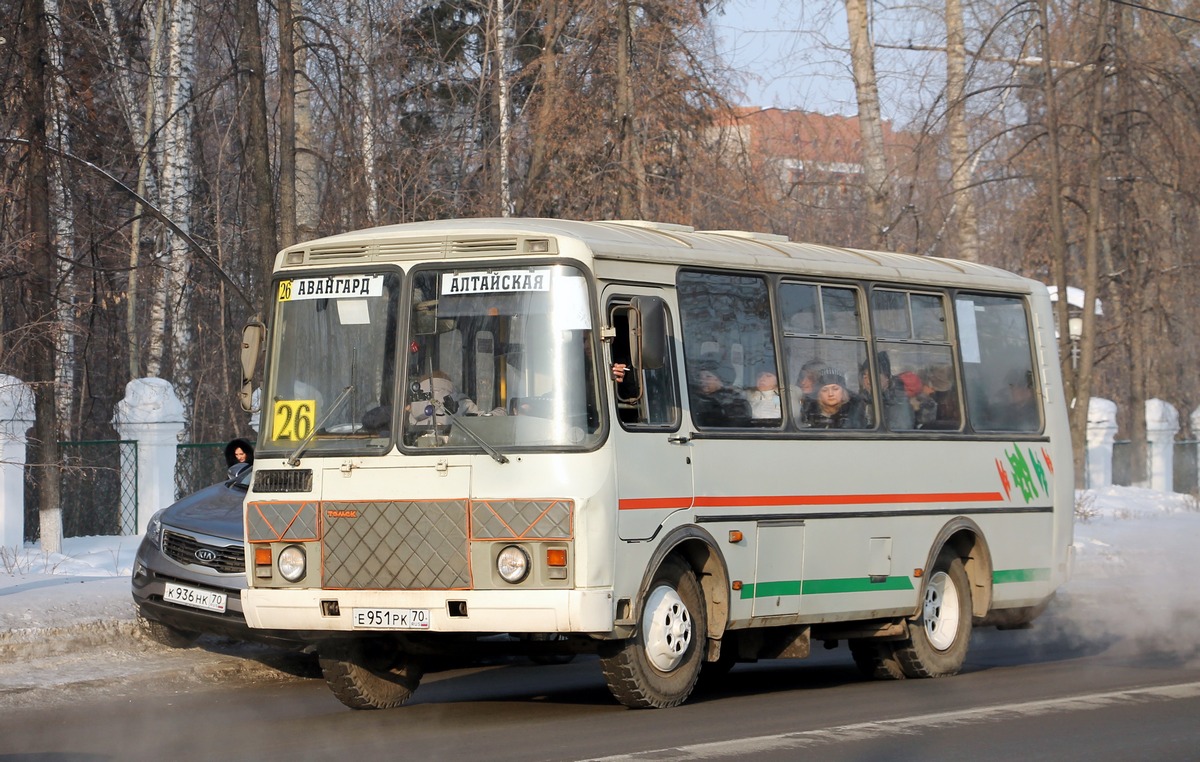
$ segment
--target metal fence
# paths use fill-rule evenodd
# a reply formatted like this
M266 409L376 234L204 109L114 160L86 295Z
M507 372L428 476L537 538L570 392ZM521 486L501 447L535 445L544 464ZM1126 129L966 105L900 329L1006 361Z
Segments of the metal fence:
M227 466L225 461L224 450L226 442L183 444L177 446L177 456L175 472L175 495L178 499L227 478Z
M128 440L60 442L63 463L61 489L63 537L124 535L134 533L138 524L138 470L137 442ZM178 444L175 477L176 499L227 478L227 469L224 457L225 443ZM32 476L32 466L27 466L25 483L24 536L25 542L36 542L40 537L39 501L38 482Z
M63 463L61 483L60 482L63 537L124 534L128 527L136 527L137 511L137 442L126 440L59 442ZM25 507L24 538L28 543L40 538L40 521L36 511L39 501L39 485L35 478L25 478Z

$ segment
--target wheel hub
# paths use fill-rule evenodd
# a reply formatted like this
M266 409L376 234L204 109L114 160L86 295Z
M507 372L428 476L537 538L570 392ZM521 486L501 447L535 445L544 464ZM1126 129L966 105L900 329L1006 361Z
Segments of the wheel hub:
M648 597L645 608L645 629L643 636L647 658L654 667L663 672L669 672L676 668L684 658L693 637L693 620L684 602L674 589L665 585L654 589Z
M923 606L923 623L929 643L940 652L952 647L957 635L959 619L959 598L952 578L944 572L940 571L934 574L926 585Z

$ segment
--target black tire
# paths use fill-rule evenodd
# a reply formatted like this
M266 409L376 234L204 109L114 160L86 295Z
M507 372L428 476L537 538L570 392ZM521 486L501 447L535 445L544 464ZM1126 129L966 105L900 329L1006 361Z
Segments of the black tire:
M549 650L544 652L540 651L531 652L528 657L534 664L547 666L568 664L575 659L575 653L568 653L554 652ZM566 640L566 636L554 633L536 633L529 635L528 640L536 642L552 642Z
M194 645L200 636L199 632L190 631L177 629L147 617L138 611L136 615L137 626L142 635L159 644L173 648L188 648Z
M707 624L704 595L693 571L682 561L670 557L657 571L649 587L639 615L637 635L613 645L601 652L601 666L610 691L619 702L630 708L665 708L679 705L688 698L695 686L700 673L706 641Z
M354 639L326 644L319 649L319 663L327 684L336 697L346 706L356 709L385 709L400 706L408 700L416 689L423 674L423 667L420 662L405 652L395 643L385 639Z
M860 673L868 679L881 680L893 680L904 679L906 676L896 655L895 648L893 642L867 639L849 640L849 647L855 663Z
M922 613L910 624L908 640L897 642L894 653L905 675L911 678L943 677L957 674L964 663L971 635L972 615L970 583L962 561L957 555L942 553L923 586Z
M736 633L727 631L722 639L722 644L720 655L716 661L706 661L702 663L696 689L700 691L716 690L726 683L729 673L738 662L738 646Z

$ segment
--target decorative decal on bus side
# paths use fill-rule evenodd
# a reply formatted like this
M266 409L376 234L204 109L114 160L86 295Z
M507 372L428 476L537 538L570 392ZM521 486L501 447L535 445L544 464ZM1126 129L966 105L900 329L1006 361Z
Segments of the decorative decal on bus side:
M441 288L441 295L452 295L536 291L550 291L550 273L546 271L522 270L505 270L490 272L484 271L447 274L442 277Z
M1005 449L1004 454L1007 465L1000 459L994 460L1006 499L1011 500L1013 488L1019 490L1023 499L1026 504L1040 495L1049 495L1049 484L1047 473L1054 474L1053 462L1043 447L1040 454L1029 448L1023 452L1019 445L1014 444L1011 451Z

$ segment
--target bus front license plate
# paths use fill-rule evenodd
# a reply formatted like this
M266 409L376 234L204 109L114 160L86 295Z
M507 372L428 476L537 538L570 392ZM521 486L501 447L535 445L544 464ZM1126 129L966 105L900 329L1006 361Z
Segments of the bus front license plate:
M352 613L352 628L360 629L430 629L430 618L428 609L359 608L353 608Z

